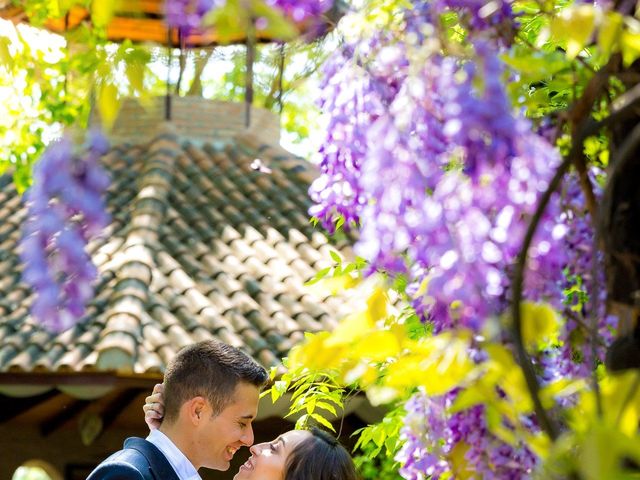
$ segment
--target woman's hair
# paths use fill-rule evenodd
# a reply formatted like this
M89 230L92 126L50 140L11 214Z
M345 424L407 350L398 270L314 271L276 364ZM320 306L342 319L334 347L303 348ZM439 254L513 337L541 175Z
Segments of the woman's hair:
M299 443L292 451L287 461L285 471L285 480L358 480L358 476L352 458L346 449L330 434L317 428L312 428L310 437Z

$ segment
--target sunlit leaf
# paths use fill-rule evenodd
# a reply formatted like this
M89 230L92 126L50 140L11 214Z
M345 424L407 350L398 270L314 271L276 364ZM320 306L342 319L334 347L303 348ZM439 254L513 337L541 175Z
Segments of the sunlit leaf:
M640 34L624 29L620 36L620 46L623 58L623 63L627 67L633 63L636 59L640 57Z
M376 386L372 386L365 391L366 395L371 405L376 406L388 404L392 402L398 398L403 392L393 387Z
M582 437L579 446L581 453L578 464L582 477L586 480L599 480L607 478L634 478L630 476L624 476L624 458L640 463L640 443L637 438L629 437L613 427L596 422L591 430Z
M117 117L120 107L120 99L118 95L118 91L116 86L111 84L106 84L100 88L98 96L98 106L101 116L103 128L107 131L110 131Z
M388 306L389 300L386 291L383 287L377 287L370 296L367 301L367 313L370 317L370 321L373 322L386 318L388 313Z
M3 66L7 72L11 72L14 67L14 60L9 49L9 46L11 42L9 38L0 35L0 66Z
M326 346L337 346L348 345L368 334L367 333L372 329L374 325L368 312L366 311L352 314L342 320L331 335L326 342Z
M623 18L621 14L614 11L610 11L605 14L598 31L597 44L605 55L609 55L613 50L618 48L620 36L622 32Z
M454 446L448 456L449 461L454 475L456 479L464 480L474 478L474 469L473 467L467 458L466 455L469 450L469 445L463 442L457 442Z
M98 27L105 27L112 19L118 4L120 0L93 0L91 6L91 18L94 25Z
M385 385L398 389L422 386L429 395L441 395L462 384L475 370L475 365L469 356L469 340L463 335L457 338L447 333L425 339L417 343L412 353L403 356L389 365L387 375L384 380Z
M397 355L400 351L400 345L395 335L388 331L373 331L361 339L354 347L351 354L358 358L365 358L374 361L382 361L386 360L390 357Z
M596 14L594 6L589 4L579 4L565 9L558 15L551 20L550 26L552 37L566 47L566 54L569 59L575 58L583 49L587 44L591 37L595 27Z
M549 304L541 303L523 302L521 305L521 315L522 333L524 344L531 347L537 346L540 342L554 340L558 334L560 325L560 321L559 317L555 311Z

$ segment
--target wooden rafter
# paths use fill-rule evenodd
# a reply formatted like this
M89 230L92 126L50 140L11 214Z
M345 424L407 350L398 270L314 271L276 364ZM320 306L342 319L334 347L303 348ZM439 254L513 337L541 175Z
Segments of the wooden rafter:
M102 414L103 426L102 431L108 430L118 416L123 411L145 390L133 388L134 389L126 389L110 402L105 408ZM142 410L139 411L142 418ZM150 391L146 390L150 393Z
M23 398L18 401L14 398L10 397L4 397L0 401L0 424L7 422L49 400L60 394L60 392L54 389L50 391L39 395Z
M128 39L135 43L144 43L149 42L176 47L180 45L180 39L177 32L173 32L171 36L167 37L167 26L164 20L164 0L137 0L120 2L112 18L107 25L106 30L107 38L111 41L120 42ZM246 42L247 32L240 31L233 35L226 35L223 39L214 28L204 28L190 32L182 41L188 47L197 47ZM73 6L66 15L58 18L50 18L44 23L44 27L53 32L61 34L76 29L82 24L91 22L91 15L89 9L78 6ZM11 6L0 6L0 17L16 23L28 22L27 16L22 8ZM276 40L267 32L259 31L255 33L255 42L268 42ZM304 33L306 28L305 24L298 24L299 33ZM331 24L335 19L327 19Z
M46 420L40 425L40 430L43 436L49 436L64 425L66 423L84 411L91 404L91 400L70 400L69 404Z

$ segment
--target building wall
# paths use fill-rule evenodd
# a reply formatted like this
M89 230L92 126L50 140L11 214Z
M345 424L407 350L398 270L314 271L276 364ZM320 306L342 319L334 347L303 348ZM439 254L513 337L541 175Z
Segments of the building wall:
M245 125L245 104L236 102L215 101L193 96L186 97L172 97L171 110L171 122L179 136L195 141L212 142L218 140L228 140L239 134L247 132ZM144 139L152 139L157 132L158 125L165 120L165 97L155 97L143 104L132 98L125 99L122 104L117 119L109 136L114 143L126 142L137 143ZM262 108L251 108L251 122L249 131L265 144L278 145L280 138L280 124L278 116L271 112Z

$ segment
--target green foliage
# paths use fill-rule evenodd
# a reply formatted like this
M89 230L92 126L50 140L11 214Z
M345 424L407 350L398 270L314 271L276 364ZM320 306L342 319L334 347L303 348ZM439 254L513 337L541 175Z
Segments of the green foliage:
M379 423L372 424L353 433L359 436L355 446L356 449L361 448L368 458L377 458L383 451L386 458L393 458L397 452L400 446L399 439L400 430L403 425L404 409L400 404L389 411Z
M337 381L337 372L331 369L317 370L311 370L302 366L291 368L278 379L274 381L271 387L263 392L262 396L269 395L274 403L287 392L291 393L291 405L287 416L296 416L296 429L303 429L318 425L335 432L331 421L335 420L343 410L349 391ZM277 373L277 366L271 372L271 378L274 379ZM289 363L285 361L285 367Z
M360 453L354 457L354 462L364 480L399 480L402 478L398 473L399 463L394 460L395 450L389 450L381 451L374 439L359 446L357 448ZM366 434L364 431L357 433L360 434L359 439ZM372 428L378 427L382 424L373 424ZM400 423L403 419L399 418L396 420ZM392 435L387 438L391 439ZM386 418L381 422L385 422Z
M297 29L278 10L267 5L263 0L227 0L223 7L212 10L205 20L205 25L214 25L223 43L229 43L244 37L253 18L264 18L267 22L266 28L253 33L259 37L275 38L285 41L294 39L297 33Z
M96 106L102 126L108 130L116 119L123 97L135 96L143 104L152 96L166 92L165 80L156 74L167 53L165 49L136 45L127 40L116 46L105 41L105 27L117 7L117 2L28 0L20 2L33 26L43 27L47 19L60 19L75 5L90 9L92 20L91 27L84 23L66 33L63 37L39 33L33 28L12 29L7 25L0 30L0 89L6 90L7 101L0 109L0 174L11 169L19 192L30 186L32 166L51 139L69 125L87 128L92 101ZM307 79L314 77L329 51L321 40L315 43L291 42L282 49L277 45L259 45L256 50L254 73L254 104L280 112L279 98L283 105L281 118L288 143L301 146L299 153L308 155L312 152L306 140L318 123L318 111L308 90ZM223 71L222 76L211 75L202 82L208 95L222 100L243 101L245 89L245 49L241 47L227 47L216 52L216 71ZM239 27L244 32L247 14L237 15L241 2L230 2L208 20L218 22L230 41L236 39ZM255 0L252 7L269 20L270 30L256 33L286 40L292 37L294 29L279 13L260 1ZM278 72L282 59L285 65L281 92ZM230 68L219 70L219 55Z

